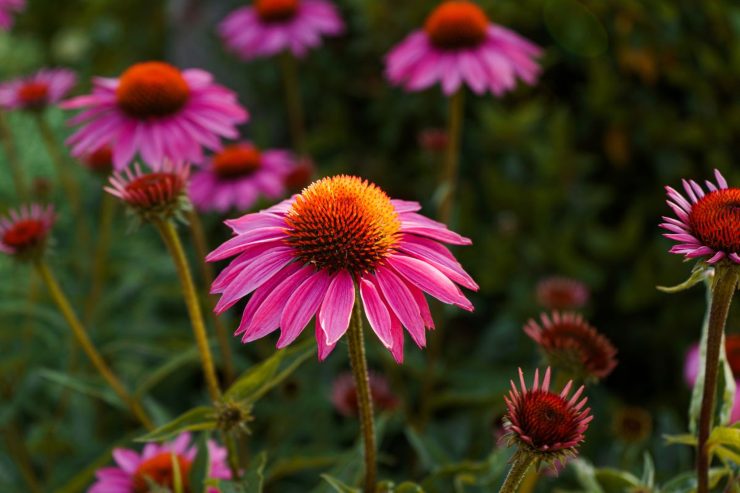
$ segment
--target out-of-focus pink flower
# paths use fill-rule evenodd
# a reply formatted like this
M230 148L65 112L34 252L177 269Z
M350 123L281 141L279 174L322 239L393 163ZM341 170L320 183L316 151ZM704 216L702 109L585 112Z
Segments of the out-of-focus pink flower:
M351 373L344 373L336 378L333 384L331 398L332 403L338 412L343 415L349 417L358 415L358 404L356 383ZM386 411L395 409L399 403L397 397L393 394L387 381L382 375L371 373L369 377L370 387L374 408L381 411Z
M71 70L63 68L57 68L51 69L45 68L29 76L9 81L0 85L0 108L11 110L20 109L34 111L40 111L61 101L75 85L77 79L75 73Z
M740 334L727 334L725 340L725 348L728 361L733 373L738 390L736 393L732 412L730 418L730 423L734 423L740 421ZM684 377L687 384L690 388L694 386L699 373L700 359L700 349L698 344L694 344L687 352L684 365Z
M0 0L0 30L9 30L13 24L13 15L23 10L26 5L26 0Z
M570 310L582 308L588 301L590 297L590 293L588 288L583 282L570 278L559 276L552 276L541 279L537 284L536 289L536 295L538 303L544 307L553 310Z
M55 219L55 214L52 206L43 206L39 204L30 204L9 211L7 216L0 217L0 252L20 258L34 258L42 252L48 240L49 234Z
M449 135L447 130L438 128L430 128L422 130L419 134L418 139L420 147L425 150L431 152L440 153L445 151L449 144Z

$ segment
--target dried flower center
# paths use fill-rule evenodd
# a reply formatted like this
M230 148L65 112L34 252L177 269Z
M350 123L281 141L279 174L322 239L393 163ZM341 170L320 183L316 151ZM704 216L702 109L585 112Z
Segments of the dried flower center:
M137 469L133 476L133 493L150 493L158 490L149 488L153 484L174 491L175 472L173 469L173 456L171 452L162 452L142 462ZM180 455L175 455L174 458L178 465L183 492L190 493L190 490L188 477L191 466L191 462Z
M18 97L25 106L32 107L43 107L47 102L48 92L49 88L47 83L41 82L28 82L20 87L18 93Z
M717 251L722 251L727 253L740 252L740 188L729 188L710 192L694 204L689 215L689 224L701 243Z
M226 179L230 179L242 177L250 175L260 168L261 164L261 153L256 147L244 144L228 146L213 157L213 171L221 178Z
M266 22L281 22L290 20L296 15L298 8L299 0L256 0L255 5L258 14L261 19Z
M397 243L400 229L400 220L389 197L375 185L356 177L341 175L320 180L307 187L296 199L286 217L289 237L287 241L295 250L299 259L320 269L332 271L346 270L357 274L375 270L392 251Z
M437 47L443 49L456 49L476 47L485 40L489 22L487 16L479 6L467 0L450 0L439 5L428 17L425 24L425 30L431 41Z
M525 393L521 409L522 414L519 418L520 427L525 435L531 438L533 447L540 449L544 447L553 448L572 441L577 436L577 415L564 399L557 394L540 390Z
M734 334L732 335L727 335L725 344L728 362L736 379L740 379L740 335Z
M165 117L176 113L187 103L190 93L189 86L178 69L166 63L160 62L144 62L132 66L124 72L120 79L116 94L119 107L129 116L140 119Z
M16 249L26 249L37 245L43 241L46 235L46 226L43 221L36 219L29 219L16 222L4 233L2 240L4 244Z

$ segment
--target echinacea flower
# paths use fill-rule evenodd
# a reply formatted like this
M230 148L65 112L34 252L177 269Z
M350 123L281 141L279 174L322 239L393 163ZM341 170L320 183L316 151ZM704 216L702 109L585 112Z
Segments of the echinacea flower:
M358 409L357 386L352 374L348 373L344 373L336 378L332 386L331 401L337 411L344 416L349 417L358 415ZM372 398L374 408L383 411L394 410L399 404L398 398L392 392L386 379L381 374L369 373L370 391Z
M10 210L6 216L0 217L0 252L22 259L36 259L43 251L46 244L55 219L55 214L52 205L43 206L39 204L22 205L19 209Z
M686 196L671 187L666 187L668 198L667 202L676 215L676 218L665 217L661 227L669 231L664 236L679 243L671 248L669 252L684 255L686 259L704 258L708 264L715 264L725 258L736 264L740 264L740 193L740 188L729 186L719 170L715 170L716 184L706 180L706 191L695 181L682 180Z
M576 309L581 308L588 302L590 295L588 287L582 282L575 279L559 276L553 276L541 279L537 284L536 289L536 297L539 304L547 309L556 310Z
M570 312L561 312L554 311L550 315L542 313L540 317L541 325L531 318L524 328L524 332L536 342L545 355L550 365L567 372L570 376L587 380L598 380L610 375L617 363L616 356L617 350L608 339L585 321L581 315Z
M190 485L189 474L198 453L197 447L191 443L191 436L185 432L171 442L164 444L148 443L140 453L130 449L117 448L113 450L113 458L116 464L112 467L106 467L96 471L96 482L89 488L88 493L143 493L151 491L174 491L175 472L173 464L177 462L183 491L204 491L196 485ZM231 478L231 473L226 461L227 450L210 439L207 444L209 461L208 478L214 480ZM219 493L219 488L210 486L205 490L209 493Z
M304 188L312 182L316 170L314 164L310 158L304 156L299 158L295 165L284 177L283 184L288 191L294 193L300 192Z
M109 179L110 186L104 188L107 192L123 201L140 217L146 221L163 220L173 217L178 217L183 212L189 210L190 204L187 194L187 187L190 171L189 165L165 161L160 170L152 172L144 172L138 164L121 172L114 172Z
M41 111L51 105L59 103L70 91L74 86L77 80L76 75L72 70L61 68L45 68L27 77L23 77L4 83L0 87L0 108L11 110Z
M425 292L446 303L472 311L473 307L455 283L476 291L478 286L441 242L457 245L469 245L471 241L447 229L445 225L418 214L419 203L391 199L377 186L357 177L342 175L319 180L307 187L303 192L268 209L225 222L236 235L206 257L211 262L237 256L213 282L212 292L222 294L215 311L221 313L252 292L236 334L246 343L259 339L280 328L282 332L276 346L281 349L293 342L316 314L316 335L320 360L326 358L347 330L356 297L356 285L371 328L399 363L403 360L404 326L419 347L426 345L425 329L434 327Z
M81 157L81 161L84 166L94 173L106 176L110 174L113 170L112 153L110 146L104 145L93 151Z
M509 445L516 444L522 452L533 455L538 463L552 464L557 461L562 464L567 458L576 456L578 447L584 440L586 431L593 418L590 414L590 408L584 408L587 402L587 397L580 398L585 387L581 386L573 395L569 397L573 384L572 380L568 382L559 394L549 391L551 372L548 367L540 386L539 370L535 370L534 380L531 389L527 389L522 370L519 369L519 390L511 380L511 390L505 400L507 408L506 423Z
M83 125L66 141L76 158L95 151L103 143L109 143L113 151L113 161L116 171L126 167L138 152L142 160L156 170L165 159L200 163L203 159L203 147L213 150L221 149L220 138L235 138L239 135L236 126L247 121L248 113L238 102L235 93L215 83L210 73L197 69L181 70L164 62L151 61L132 65L118 78L95 78L92 94L74 98L61 104L64 109L85 109L69 121L69 125Z
M287 51L291 52L297 57L302 57L311 49L320 46L322 36L338 36L344 31L344 24L335 6L329 0L255 0L252 5L242 7L229 14L219 26L219 33L228 48L245 61L260 57L267 57Z
M25 8L26 0L0 0L0 29L5 30L9 30L13 24L13 14L21 11Z
M295 156L289 151L270 149L261 150L248 141L227 146L212 156L201 169L193 174L190 185L190 199L199 210L224 212L230 209L246 210L252 207L260 198L275 199L285 197L284 177L295 167Z
M730 418L730 424L735 423L740 421L740 334L726 334L725 339L725 349L727 360L732 370L734 376L737 389L733 406ZM699 373L700 361L700 349L698 344L694 344L689 350L686 355L684 367L684 376L687 383L690 387L694 386Z
M478 95L489 91L498 97L514 88L518 78L531 85L535 83L541 69L534 60L541 52L540 48L511 30L490 22L483 10L476 4L467 0L446 0L436 7L427 18L423 29L412 33L386 56L386 73L389 81L410 91L424 90L439 81L445 95L452 95L464 84Z

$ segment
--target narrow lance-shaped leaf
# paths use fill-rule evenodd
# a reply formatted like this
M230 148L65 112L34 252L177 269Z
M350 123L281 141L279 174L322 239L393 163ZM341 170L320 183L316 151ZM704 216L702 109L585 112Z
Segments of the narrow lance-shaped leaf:
M188 431L202 431L215 429L216 425L216 415L213 408L206 406L199 406L188 411L166 424L147 434L135 440L139 442L160 442L173 438L182 433Z

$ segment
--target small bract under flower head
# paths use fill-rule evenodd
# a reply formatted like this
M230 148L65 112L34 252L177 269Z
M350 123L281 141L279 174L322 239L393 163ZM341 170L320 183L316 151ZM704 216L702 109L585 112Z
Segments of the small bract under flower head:
M190 203L186 193L190 170L189 164L166 162L158 172L144 172L139 165L135 165L133 170L127 169L123 172L116 172L109 179L110 186L104 188L107 192L121 199L138 215L143 219L147 221L165 220L174 217L179 217L181 213L190 209Z
M50 231L55 219L55 214L51 205L43 206L39 204L29 204L14 210L10 210L7 216L0 218L0 252L22 259L35 259L42 255L48 240Z
M666 187L668 198L668 204L676 214L676 218L665 217L661 227L670 232L664 236L678 242L669 252L684 255L687 259L704 258L710 265L725 259L740 265L740 188L729 186L719 170L715 170L716 184L706 180L707 192L695 181L682 180L686 197L671 187Z
M506 423L508 434L509 445L516 444L521 450L535 455L537 462L550 464L556 461L563 463L567 458L577 455L577 447L586 439L584 434L593 418L590 414L590 408L584 408L588 398L581 398L584 389L582 385L573 395L569 397L573 382L569 381L560 394L549 391L551 372L547 367L541 386L539 380L539 370L535 371L532 388L527 390L522 370L519 369L520 389L511 381L511 391L505 399L507 407Z
M537 284L536 291L536 295L538 303L548 309L558 310L582 308L587 303L590 296L589 289L583 282L570 278L558 276L543 278Z
M556 311L549 314L541 314L541 326L532 318L523 329L527 335L538 344L548 359L550 364L574 377L587 380L597 380L608 376L613 370L617 364L616 355L617 351L610 341L584 320L582 316L571 312L560 313Z
M337 411L344 416L358 416L357 387L353 375L349 373L344 373L335 379L332 388L331 401ZM387 411L395 409L399 403L398 399L392 392L386 379L381 374L370 373L369 380L371 393L374 409L380 411Z
M475 47L481 44L486 38L489 21L483 10L475 3L465 0L449 0L444 2L431 12L425 23L425 29L431 41L436 47L444 49L454 49Z

